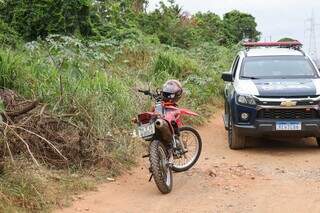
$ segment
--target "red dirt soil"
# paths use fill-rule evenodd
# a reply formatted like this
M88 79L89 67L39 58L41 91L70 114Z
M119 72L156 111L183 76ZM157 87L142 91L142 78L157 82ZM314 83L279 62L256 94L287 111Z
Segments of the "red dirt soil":
M320 151L314 139L285 139L280 140L262 139L255 139L250 141L250 148L240 151L233 151L228 148L227 139L222 120L222 113L220 112L205 126L199 129L203 140L203 151L199 161L190 171L179 174L174 174L174 187L172 193L165 195L160 194L153 182L149 183L148 160L141 161L140 165L131 172L120 177L114 182L101 185L96 192L92 192L84 195L69 208L55 211L60 213L87 212L101 213L116 212L151 212L155 213L182 212L297 212L320 212L320 169L318 165L320 158Z

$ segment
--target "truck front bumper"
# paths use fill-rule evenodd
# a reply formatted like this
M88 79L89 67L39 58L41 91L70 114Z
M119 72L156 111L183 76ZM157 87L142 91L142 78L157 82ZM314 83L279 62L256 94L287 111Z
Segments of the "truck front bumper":
M277 120L256 120L254 124L255 125L234 125L234 126L241 135L256 137L270 136L279 137L302 137L300 138L307 137L320 137L320 119L316 119L318 120L300 120L298 121L302 123L302 129L298 131L282 131L276 130L276 124Z

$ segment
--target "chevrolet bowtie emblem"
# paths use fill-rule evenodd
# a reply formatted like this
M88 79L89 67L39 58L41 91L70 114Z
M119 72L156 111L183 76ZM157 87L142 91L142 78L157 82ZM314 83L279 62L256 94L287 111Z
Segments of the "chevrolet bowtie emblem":
M292 107L297 105L297 102L295 101L285 101L281 102L280 106L285 107Z

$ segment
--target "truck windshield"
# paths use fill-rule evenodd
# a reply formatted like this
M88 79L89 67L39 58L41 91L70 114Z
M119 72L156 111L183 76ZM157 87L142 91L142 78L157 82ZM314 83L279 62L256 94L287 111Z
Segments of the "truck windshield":
M268 56L264 57L249 57L245 58L240 75L240 78L245 79L276 79L283 78L287 79L298 78L317 78L318 76L316 70L310 61L310 60L303 56Z

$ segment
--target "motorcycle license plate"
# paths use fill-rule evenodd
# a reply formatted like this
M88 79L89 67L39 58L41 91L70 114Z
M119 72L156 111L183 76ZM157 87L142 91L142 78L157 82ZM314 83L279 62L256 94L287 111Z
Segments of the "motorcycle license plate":
M139 137L144 138L152 135L155 134L155 127L154 123L150 124L145 124L138 127L138 131Z
M302 130L302 126L301 122L277 122L276 125L276 130L279 131L298 131Z

